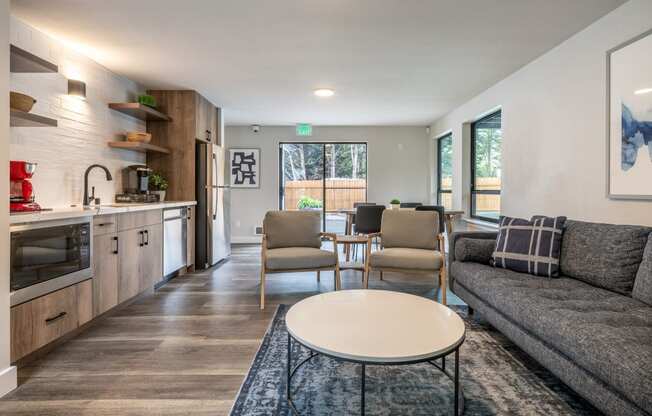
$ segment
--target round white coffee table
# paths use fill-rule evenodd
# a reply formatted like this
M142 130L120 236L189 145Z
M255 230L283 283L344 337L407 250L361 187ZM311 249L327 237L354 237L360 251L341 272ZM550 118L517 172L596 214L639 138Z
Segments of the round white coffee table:
M295 413L299 414L291 398L291 380L296 371L304 364L319 354L342 360L361 364L361 415L365 413L365 365L403 365L427 362L443 372L454 384L454 415L463 413L463 394L459 385L459 349L465 338L465 328L463 320L453 311L447 307L428 299L404 293L379 290L346 290L321 294L302 300L290 308L286 315L286 325L288 334L287 383L286 391L288 403ZM310 350L310 356L292 367L292 341ZM447 371L445 365L445 356L455 353L454 375ZM441 358L441 364L434 361Z

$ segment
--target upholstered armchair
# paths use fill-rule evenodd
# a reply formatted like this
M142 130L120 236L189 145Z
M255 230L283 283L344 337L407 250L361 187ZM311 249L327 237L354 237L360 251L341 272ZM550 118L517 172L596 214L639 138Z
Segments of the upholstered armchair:
M372 271L379 271L381 280L383 279L383 271L434 274L439 281L439 289L442 294L442 303L446 305L446 281L444 243L443 235L439 231L439 222L438 213L434 211L385 210L382 217L380 233L369 235L370 239L378 235L381 241L381 250L371 252L371 244L367 245L367 253L365 265L364 287L368 288L369 277Z
M334 270L334 286L336 291L341 287L337 250L331 251L321 249L322 237L328 238L334 241L333 247L337 247L335 234L320 232L321 226L321 220L320 213L315 211L268 211L265 216L263 223L263 233L261 255L261 272L260 307L264 310L265 302L265 274L295 272L316 271L318 282L322 270Z

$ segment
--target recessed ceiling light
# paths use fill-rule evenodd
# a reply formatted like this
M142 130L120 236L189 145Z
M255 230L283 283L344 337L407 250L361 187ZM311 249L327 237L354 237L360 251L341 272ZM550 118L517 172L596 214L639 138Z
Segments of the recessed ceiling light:
M643 88L645 89L640 89L635 91L634 93L637 95L641 95L643 94L650 93L652 92L652 88Z
M314 94L319 97L330 97L334 95L334 90L325 88L321 88L323 89L318 89L314 90Z

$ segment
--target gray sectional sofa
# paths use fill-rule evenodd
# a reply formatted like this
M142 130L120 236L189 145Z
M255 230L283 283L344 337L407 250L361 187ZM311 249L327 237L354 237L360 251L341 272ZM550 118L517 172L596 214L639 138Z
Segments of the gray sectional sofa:
M559 278L540 277L492 267L490 261L495 232L464 232L451 234L449 254L449 277L451 290L485 319L591 403L608 415L652 416L652 228L591 223L568 220L563 235Z

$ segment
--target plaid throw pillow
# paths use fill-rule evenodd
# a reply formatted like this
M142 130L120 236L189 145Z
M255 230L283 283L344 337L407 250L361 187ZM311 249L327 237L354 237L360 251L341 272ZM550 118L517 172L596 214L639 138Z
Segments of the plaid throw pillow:
M496 242L496 247L492 257L494 266L534 275L550 277L559 276L559 262L561 249L562 233L566 217L558 217L554 218L539 216L535 217L530 221L523 219L500 216L500 227Z

